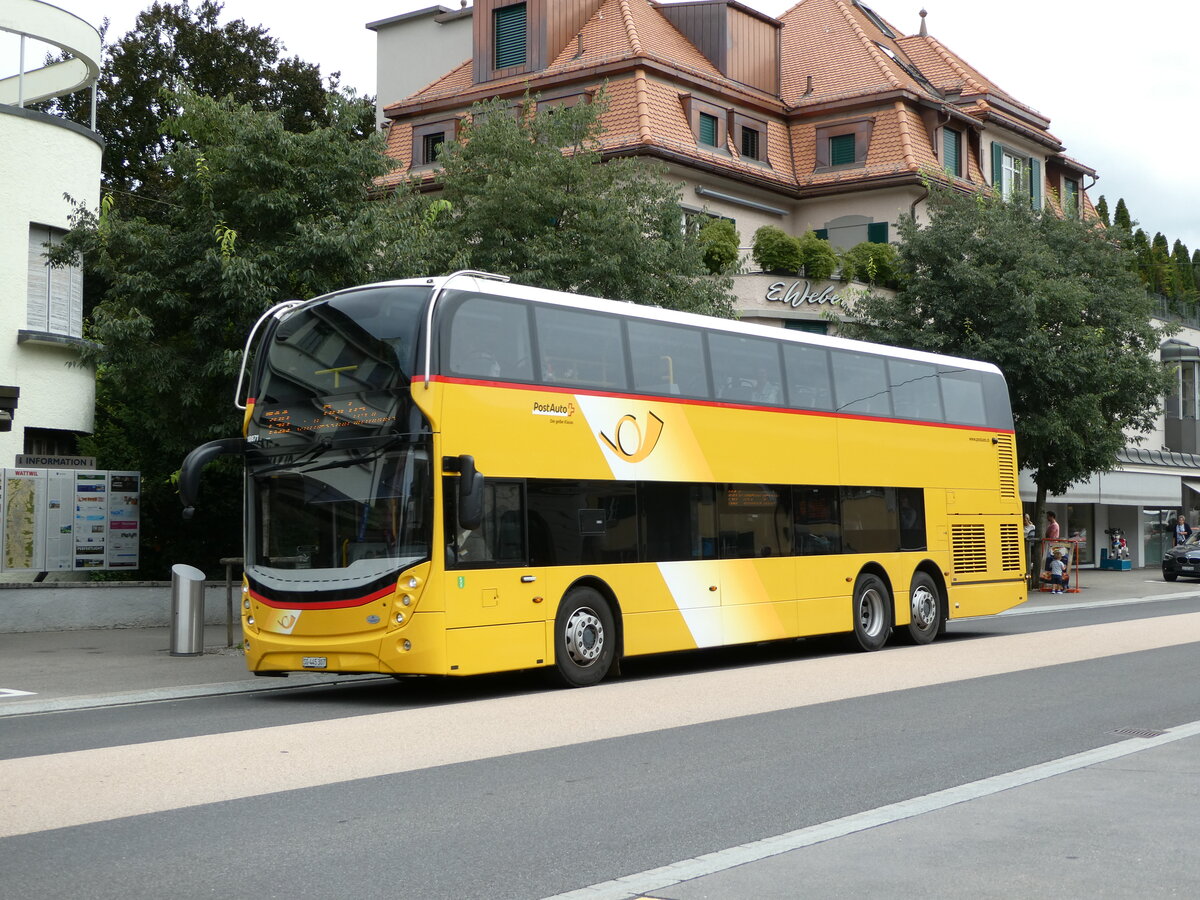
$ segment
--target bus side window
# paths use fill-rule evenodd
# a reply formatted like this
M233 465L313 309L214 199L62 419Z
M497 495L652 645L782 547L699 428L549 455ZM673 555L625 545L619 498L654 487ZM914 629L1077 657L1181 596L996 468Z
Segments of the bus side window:
M779 353L776 342L755 338L711 332L708 336L709 348L715 384L718 398L774 405L782 403L782 377Z
M533 372L528 307L523 303L469 295L453 309L450 328L444 331L443 359L448 361L449 371L453 374L476 378L503 378L508 380L533 381Z
M676 394L686 397L707 398L711 396L708 381L707 366L702 332L693 328L631 319L628 323L629 346L633 370L633 390L655 394Z
M833 399L828 354L825 349L801 343L784 343L783 352L789 405L795 408L818 410L833 410Z
M841 534L837 487L828 486L799 486L794 489L793 526L795 537L795 552L801 555L820 555L841 553Z
M891 359L887 362L889 381L895 415L903 418L930 421L942 421L943 417L936 366L928 363L904 360Z
M447 477L445 483L447 538L447 564L453 567L524 565L525 558L524 522L521 485L515 482L486 482L484 492L484 515L479 527L475 529L463 529L457 525L457 500L458 478Z

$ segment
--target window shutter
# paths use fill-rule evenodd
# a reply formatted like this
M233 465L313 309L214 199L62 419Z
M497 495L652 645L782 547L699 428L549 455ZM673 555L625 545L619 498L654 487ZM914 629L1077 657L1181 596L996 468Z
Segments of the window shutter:
M699 113L699 132L698 139L700 144L717 147L718 120L714 116L704 113Z
M1030 175L1030 196L1032 208L1039 211L1042 207L1041 199L1042 195L1041 161L1035 158L1030 158L1028 162Z
M520 3L499 8L494 11L494 33L495 51L494 67L500 69L526 65L526 3Z
M830 165L836 166L854 163L856 157L855 134L846 134L829 138Z
M751 159L759 160L759 132L753 128L743 127L741 134L741 155Z
M48 332L49 328L50 271L45 255L45 244L50 241L50 233L48 228L31 224L29 230L27 289L27 328Z
M817 238L825 240L828 240L828 229L815 229L814 233Z
M961 133L951 128L943 128L943 168L954 176L962 176L961 161Z
M879 243L884 244L888 243L888 231L889 227L887 222L875 222L867 224L867 240L871 243Z
M993 141L991 145L992 153L992 187L999 192L1002 188L1003 182L1003 149L1001 145Z

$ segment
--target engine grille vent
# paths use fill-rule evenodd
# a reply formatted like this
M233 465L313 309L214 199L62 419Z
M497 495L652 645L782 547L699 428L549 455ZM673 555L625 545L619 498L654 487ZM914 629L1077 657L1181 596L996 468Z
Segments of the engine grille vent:
M1019 572L1023 570L1021 533L1019 524L1014 523L1005 523L1000 525L1001 567L1006 572Z
M1015 499L1018 495L1018 471L1016 460L1014 439L1012 435L996 435L997 444L999 483L1000 497L1007 499Z
M955 573L964 573L985 572L987 568L987 557L984 524L957 524L951 526L952 564Z

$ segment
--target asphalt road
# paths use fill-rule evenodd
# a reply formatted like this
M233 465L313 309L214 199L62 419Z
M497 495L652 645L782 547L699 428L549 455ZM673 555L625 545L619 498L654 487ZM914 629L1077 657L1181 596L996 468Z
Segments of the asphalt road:
M1200 721L1200 601L1190 599L952 622L947 638L929 647L846 654L838 641L809 641L636 662L623 679L581 691L547 691L535 674L455 681L374 682L0 718L0 897L288 897L518 898L650 896L668 898L911 896L1191 896L1200 886L1200 867L1190 850L1200 795L1200 738L1187 729ZM778 846L764 856L759 842L774 838Z

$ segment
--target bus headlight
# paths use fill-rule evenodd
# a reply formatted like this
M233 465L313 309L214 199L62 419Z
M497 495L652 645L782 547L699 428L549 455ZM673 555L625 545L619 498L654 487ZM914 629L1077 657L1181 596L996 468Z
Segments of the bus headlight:
M395 615L395 622L398 624L402 624L405 620L405 616L403 612L397 612Z
M402 605L406 606L410 606L412 602L412 597L407 594L403 594L401 600Z
M410 576L407 583L407 587L411 590L415 590L420 584L420 579L415 576Z

